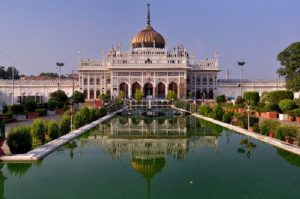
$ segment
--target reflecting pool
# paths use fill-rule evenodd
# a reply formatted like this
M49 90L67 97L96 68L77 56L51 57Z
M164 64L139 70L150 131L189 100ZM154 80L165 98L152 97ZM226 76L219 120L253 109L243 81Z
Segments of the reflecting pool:
M0 164L0 198L16 199L37 198L94 198L115 199L150 198L154 199L213 198L239 198L270 198L275 199L300 198L300 157L247 137L235 133L191 116L182 116L166 118L148 118L117 116L90 131L51 154L41 161L30 164L20 163Z

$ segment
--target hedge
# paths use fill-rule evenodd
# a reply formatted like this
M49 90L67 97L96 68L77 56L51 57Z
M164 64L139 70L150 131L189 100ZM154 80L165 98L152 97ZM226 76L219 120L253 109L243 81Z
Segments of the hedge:
M278 90L280 91L274 91L269 93L269 100L271 104L277 104L278 106L279 102L280 101L285 99L289 99L293 100L294 99L294 95L292 91Z
M60 135L60 130L59 126L56 121L52 120L48 122L48 125L47 132L51 140L53 140L59 137Z
M30 131L33 141L33 145L40 145L45 143L45 137L46 127L45 122L41 119L35 119L32 124L31 131Z
M11 153L16 154L21 153L25 153L31 150L32 148L32 137L30 133L30 127L24 126L19 126L21 127L12 128L8 134L7 143L10 149Z
M61 127L60 131L61 135L64 135L70 132L71 130L71 118L67 116L63 116L61 122Z

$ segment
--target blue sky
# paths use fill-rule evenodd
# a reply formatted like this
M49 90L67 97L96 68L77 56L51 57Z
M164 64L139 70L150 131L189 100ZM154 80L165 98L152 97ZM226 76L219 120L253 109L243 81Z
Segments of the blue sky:
M84 58L98 58L114 44L121 43L123 50L128 50L130 39L138 32L144 28L146 21L146 3L151 2L151 18L152 26L166 38L170 49L178 42L183 44L190 52L195 51L199 58L213 57L215 49L219 51L221 69L220 78L224 77L225 70L229 69L231 78L238 78L239 72L236 62L241 60L246 61L244 76L251 79L278 78L276 71L280 66L276 59L278 53L293 42L300 41L300 14L299 10L300 0L162 0L111 0L107 1L101 0L0 0L0 65L8 66L15 65L21 73L30 74L38 74L42 72L57 72L55 62L66 62L63 73L68 73L78 68L77 53L80 49Z

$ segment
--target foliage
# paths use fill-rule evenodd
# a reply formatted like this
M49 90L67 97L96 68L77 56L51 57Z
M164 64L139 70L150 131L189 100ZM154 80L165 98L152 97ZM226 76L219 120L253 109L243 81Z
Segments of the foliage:
M11 112L14 114L24 114L24 106L20 104L15 104L10 107L11 108Z
M32 124L31 131L30 131L33 141L33 145L40 145L45 143L45 137L46 127L45 123L41 118L34 120Z
M37 103L36 102L32 100L27 100L29 101L26 101L25 105L25 109L29 112L35 112L37 108Z
M117 96L118 100L124 100L122 99L126 98L126 93L125 92L121 90L120 92L119 90L118 98Z
M70 98L72 100L73 100L74 103L84 103L85 101L85 95L82 93L78 91L75 91Z
M103 102L108 102L110 99L110 95L108 94L104 94L104 93L100 95L99 94L98 99L105 101Z
M269 101L270 99L270 93L266 91L262 92L261 98L261 102L267 103L271 102Z
M230 124L234 115L234 113L232 112L226 112L223 114L222 121L229 124L229 122Z
M283 125L279 126L276 130L276 131L275 135L277 139L284 140L287 138L295 138L298 134L299 130L296 126L288 125Z
M79 112L75 115L74 120L74 124L73 124L75 129L77 129L83 126L84 125L84 121L81 113Z
M167 95L167 99L171 101L172 100L176 100L177 98L177 97L176 93L172 90L168 90Z
M100 108L96 110L95 115L96 119L98 119L106 115L106 111L105 108Z
M240 96L237 96L236 101L235 99L235 104L243 104L244 103L244 99Z
M63 102L57 101L57 105L56 103L58 109L62 109L66 106L65 105Z
M212 118L217 120L222 121L222 119L224 112L221 106L222 105L217 105L213 107L212 114Z
M48 102L48 107L50 111L54 111L57 107L58 103L57 101L53 99L49 99Z
M258 123L257 123L253 125L253 132L260 133L260 131Z
M17 162L19 163L11 163L7 164L7 170L11 173L9 174L14 175L18 177L22 177L28 172L32 165L32 163L23 163Z
M290 152L279 148L277 148L277 152L280 156L291 164L295 166L300 167L300 156L296 154Z
M212 109L207 105L200 105L198 109L199 114L204 116L208 116L212 111Z
M59 102L63 102L64 103L68 102L68 98L64 91L60 90L58 90L56 91L51 93L50 95L50 99L53 99Z
M79 113L82 117L83 123L84 125L89 123L91 121L90 114L90 110L86 107L85 107L81 109Z
M52 120L48 122L48 129L47 127L48 131L47 129L48 134L51 139L52 140L53 140L59 137L60 133L60 129L59 126L56 121Z
M12 79L12 74L14 74L14 79L20 79L20 77L18 69L17 69L14 67L7 67L7 68L6 70L4 66L0 66L0 79ZM11 70L14 68L14 71Z
M59 77L57 73L47 72L42 72L42 74L41 72L39 76L44 77L55 78Z
M248 116L241 114L237 113L236 115L235 113L235 117L237 121L237 126L241 127L242 128L247 129L248 127ZM258 124L259 120L259 118L258 117L250 116L249 119L249 126L251 127L255 125L256 124Z
M300 108L296 109L295 110L294 108L293 113L295 117L300 117Z
M138 101L139 102L142 100L143 96L143 91L140 89L136 89L134 97L134 99Z
M295 102L292 100L288 99L284 99L284 100L279 101L279 106L282 112L285 113L290 110L294 109L296 106Z
M224 95L220 95L216 97L216 102L219 104L227 102L226 101L226 96Z
M36 113L37 111L39 115L39 117L46 116L47 114L47 110L45 109L36 109Z
M61 126L60 131L61 135L64 135L70 132L71 130L71 118L68 116L64 115L61 120Z
M96 119L96 109L89 109L89 113L90 117L89 115L90 121L95 121Z
M269 100L271 104L275 104L278 105L279 101L286 99L290 99L293 100L294 96L294 95L292 91L278 90L280 91L274 91L270 92L269 99Z
M258 102L257 106L254 107L254 110L258 112L262 112L263 108L264 108L265 104L264 102Z
M266 119L261 121L260 120L259 125L260 133L264 135L268 135L271 130L273 132L279 127L280 123L281 122L274 120L270 119Z
M253 106L257 105L260 99L259 94L257 91L246 91L248 92L244 92L243 97L245 101L246 101L248 105L252 105Z
M293 43L278 54L277 59L279 61L280 61L282 67L277 70L277 73L281 76L285 77L286 84L286 88L293 91L299 91L300 89L300 42L296 42L294 43Z
M267 103L269 104L266 104L262 110L262 112L278 112L279 110L279 109L278 105L274 104L273 104Z
M31 150L32 148L32 137L30 133L30 127L24 126L19 126L21 127L12 128L8 134L7 143L10 149L11 153L15 154L20 153L25 153Z

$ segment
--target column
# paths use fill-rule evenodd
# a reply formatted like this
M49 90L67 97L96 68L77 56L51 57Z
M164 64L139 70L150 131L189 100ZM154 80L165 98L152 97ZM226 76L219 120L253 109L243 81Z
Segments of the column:
M87 80L87 99L90 99L90 76L88 73Z

